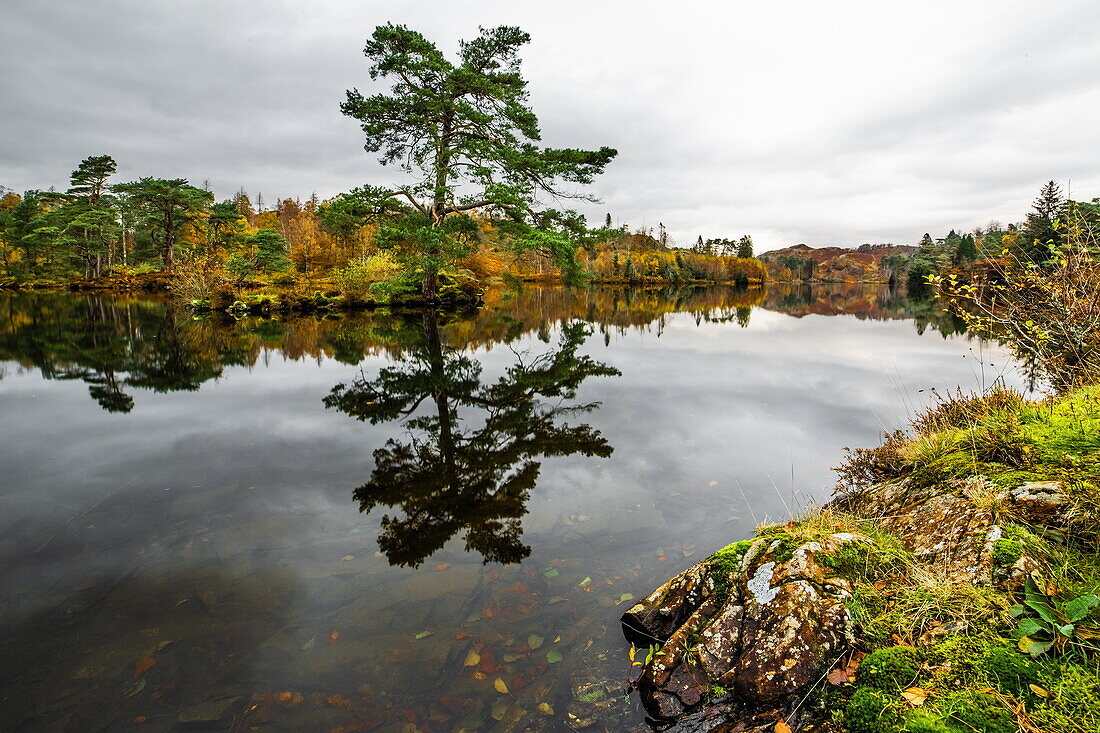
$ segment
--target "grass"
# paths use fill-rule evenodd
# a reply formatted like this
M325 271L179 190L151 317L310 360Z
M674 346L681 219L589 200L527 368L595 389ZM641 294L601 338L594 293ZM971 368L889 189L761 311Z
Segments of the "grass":
M987 733L1076 733L1100 731L1100 655L1091 636L1100 634L1100 615L1094 610L1063 643L1034 658L1020 651L1029 640L1020 641L1012 611L1022 592L960 583L912 561L899 541L876 527L874 521L824 510L784 525L760 528L761 533L797 544L833 532L854 532L872 537L873 543L847 544L841 552L818 554L819 563L849 580L854 590L847 604L859 628L865 657L854 685L843 688L844 701L831 707L835 726L850 733L958 733L976 731ZM852 451L840 470L840 488L855 500L877 482L904 479L912 491L960 493L1002 528L1002 536L993 543L993 563L1003 580L1020 558L1027 556L1052 608L1064 608L1077 597L1100 594L1100 387L1084 387L1061 396L1032 402L1000 386L983 395L950 395L916 418L909 432L888 434L882 447ZM1030 525L1006 492L1029 482L1058 481L1069 502L1048 525ZM911 705L897 690L903 684L929 693L920 706Z

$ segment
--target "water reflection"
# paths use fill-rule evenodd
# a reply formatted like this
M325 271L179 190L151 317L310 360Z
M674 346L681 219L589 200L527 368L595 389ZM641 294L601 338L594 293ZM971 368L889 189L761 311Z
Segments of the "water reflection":
M367 483L353 492L363 513L380 506L400 508L401 516L384 516L378 543L392 565L417 567L458 532L464 531L465 550L480 552L485 562L516 563L530 556L531 548L521 542L521 518L539 475L542 457L574 455L609 457L613 449L599 432L586 424L570 425L559 422L564 418L592 411L599 403L571 404L581 383L593 376L620 376L620 371L576 352L591 331L580 322L563 327L557 347L536 355L517 353L515 363L494 383L484 383L480 361L441 343L438 313L424 312L417 342L371 380L362 376L350 384L338 384L324 400L325 405L372 424L396 422L405 430L404 440L392 438L373 453L376 466ZM480 428L465 427L480 420ZM430 409L418 411L427 402Z
M0 295L0 573L0 659L0 730L131 730L170 731L200 723L214 729L559 731L595 719L586 730L627 731L642 726L642 713L621 695L631 667L616 622L626 604L766 519L780 519L828 493L842 445L870 445L934 388L975 387L974 371L1003 357L963 338L920 338L916 328L949 330L939 311L885 288L774 288L764 290L603 288L571 292L551 287L494 293L477 315L431 320L373 311L336 318L200 319L145 298L91 299L63 294ZM361 515L350 489L363 484L373 512ZM378 536L394 537L390 557L378 551ZM528 554L507 567L484 559ZM487 520L497 523L484 543L476 532ZM324 408L325 394L352 409Z
M108 412L127 413L134 409L133 389L161 392L195 391L205 382L221 377L226 366L254 366L273 350L293 360L330 358L352 366L371 354L401 355L407 348L424 350L424 332L384 311L323 318L295 318L284 321L258 318L233 319L219 315L198 319L161 301L146 297L108 298L20 293L0 295L0 360L36 368L46 380L83 380L92 398ZM528 288L517 293L491 292L485 309L435 325L441 346L457 351L513 342L530 331L545 334L555 325L578 320L593 324L608 342L612 330L655 327L659 336L669 315L687 312L698 322L749 324L754 307L798 317L809 315L851 315L862 320L912 319L919 334L930 328L946 336L965 333L965 323L932 298L908 298L902 288L860 285L822 286L777 284L766 289L704 288L608 288L574 291L558 288Z

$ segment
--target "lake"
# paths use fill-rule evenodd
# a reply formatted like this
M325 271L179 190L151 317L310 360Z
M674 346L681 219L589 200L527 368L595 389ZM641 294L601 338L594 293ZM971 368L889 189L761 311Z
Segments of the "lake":
M782 520L829 498L844 446L872 446L940 392L1024 381L1003 349L972 338L936 304L878 287L774 287L768 291L595 289L577 292L529 286L517 293L492 292L480 312L458 316L377 312L285 320L198 318L147 296L101 298L59 294L0 294L0 659L0 729L85 731L138 729L397 731L645 730L643 714L627 687L633 673L618 619L632 601L765 521Z

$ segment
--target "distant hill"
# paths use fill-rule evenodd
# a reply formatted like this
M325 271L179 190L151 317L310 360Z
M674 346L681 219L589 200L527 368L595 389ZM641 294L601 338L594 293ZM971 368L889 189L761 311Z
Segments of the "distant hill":
M917 250L917 246L886 244L865 244L856 248L834 247L813 248L803 243L763 253L757 256L767 267L770 279L775 281L796 280L823 282L889 282L892 273L902 271L901 263Z

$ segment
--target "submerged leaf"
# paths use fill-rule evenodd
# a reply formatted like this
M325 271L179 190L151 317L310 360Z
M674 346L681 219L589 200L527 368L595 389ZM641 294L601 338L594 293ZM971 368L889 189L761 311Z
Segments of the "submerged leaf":
M480 662L481 657L476 651L472 650L467 654L463 666L466 667L470 667L477 666Z
M561 661L563 659L563 655L555 650L551 650L546 654L546 659L549 664L554 664Z
M494 682L494 688L498 693L505 694L509 694L509 690L505 682L501 678L497 678Z

